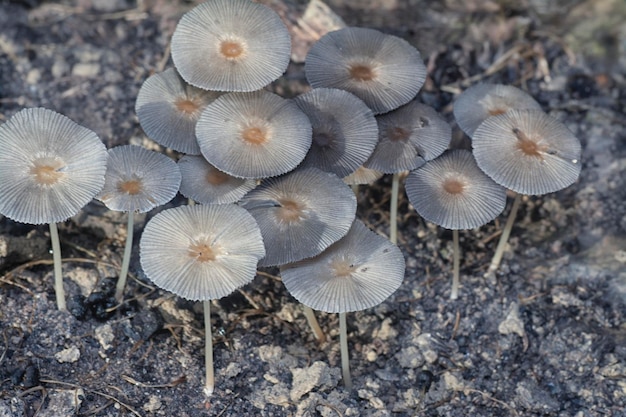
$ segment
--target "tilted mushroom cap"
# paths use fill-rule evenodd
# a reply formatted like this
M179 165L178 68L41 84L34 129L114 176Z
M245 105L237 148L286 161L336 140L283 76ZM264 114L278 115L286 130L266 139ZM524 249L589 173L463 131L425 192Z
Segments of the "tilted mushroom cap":
M201 115L196 127L196 135L203 155L207 161L222 171L239 178L263 178L280 175L293 170L304 158L311 145L312 131L309 120L293 101L284 99L275 94L265 91L251 93L232 93L223 95L205 108Z
M506 113L486 119L475 132L472 142L475 157L480 168L495 181L503 186L521 194L540 195L557 191L569 186L577 180L581 170L581 144L574 134L563 124L554 118L539 110L511 110Z
M140 259L142 267L147 276L159 287L190 300L203 300L218 299L228 295L236 289L252 281L256 274L257 262L265 253L260 231L253 217L245 210L237 206L230 205L205 205L183 206L165 210L153 217L146 225L140 241Z
M541 110L541 106L528 94L522 90L513 86L497 84L483 83L485 84L478 84L469 88L459 95L454 103L453 112L458 125L468 136L473 137L474 132L483 121L489 117L498 115L512 109L532 109Z
M195 125L203 109L223 93L204 90L187 84L174 69L170 68L161 73L154 74L144 81L137 97L135 108L139 121L147 136L161 145L186 154L199 155L200 151L195 134Z
M186 155L181 158L178 163L182 176L182 180L180 190L181 194L202 204L221 204L234 203L240 200L246 193L256 187L256 180L237 178L229 175L219 170L206 161L202 156L198 156Z
M246 195L239 204L248 210L256 219L264 239L267 255L259 262L260 266L275 266L317 255L348 232L356 212L356 199L352 190L335 175L315 168L297 169L282 177L270 179Z
M374 115L365 103L349 92L337 89L318 88L296 97L295 102L298 106L308 117L311 122L313 133L313 138L311 147L300 167L315 167L335 174L341 178L353 172L369 158L378 140L378 129Z
M291 40L287 29L277 14L268 7L248 0L210 0L198 5L183 16L177 26L172 38L171 50L174 63L182 77L190 84L207 90L248 92L260 89L280 77L288 66L291 52Z
M470 229L478 227L494 219L503 211L506 201L506 189L497 184L480 170L471 152L464 150L451 150L436 159L428 162L420 168L411 172L405 180L405 189L409 200L417 212L426 220L448 229Z
M351 174L343 178L344 182L349 185L358 185L371 184L378 180L384 175L382 172L361 166L355 171Z
M305 70L308 81L314 88L329 87L347 90L363 100L376 114L387 112L408 102L416 96L425 81L427 72L419 52L405 40L391 35L387 35L373 29L350 27L325 34L310 50L305 60Z
M181 184L181 174L176 162L164 155L135 145L125 145L113 148L108 151L108 161L104 187L96 198L100 200L111 210L142 213L167 203L175 197Z
M342 313L362 310L378 305L398 289L404 279L405 265L404 257L398 247L385 238L368 229L360 220L355 220L348 234L316 257L281 267L281 277L289 293L302 303L316 310L332 313Z
M105 146L94 132L77 124L68 118L54 111L42 108L30 108L19 111L0 127L0 209L0 213L17 222L33 224L55 223L63 221L76 214L93 199L103 186L106 167L107 154Z
M425 161L431 160L442 154L449 146L451 139L451 126L432 108L414 100L409 103L393 111L377 117L379 132L379 142L365 166L386 173L396 173L417 168L423 165Z

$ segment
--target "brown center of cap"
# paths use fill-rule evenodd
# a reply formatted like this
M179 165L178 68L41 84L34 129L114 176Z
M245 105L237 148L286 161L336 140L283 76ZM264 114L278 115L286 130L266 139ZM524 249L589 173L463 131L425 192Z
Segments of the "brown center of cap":
M185 114L189 116L193 116L199 111L200 107L199 103L195 100L190 98L182 97L177 99L174 103L174 105L179 112Z
M204 263L216 260L216 256L220 254L219 248L214 246L210 244L206 241L200 241L198 242L194 242L189 245L188 252L189 256L196 259L196 261Z
M333 135L325 131L314 131L313 134L313 140L316 145L320 147L327 148L331 147L334 141L334 139Z
M142 184L141 180L137 179L128 180L118 183L117 187L120 192L125 193L131 195L135 195L139 194L142 190Z
M260 145L265 143L268 141L266 129L261 127L253 126L244 128L241 132L241 136L244 141L250 144L256 145Z
M288 223L292 223L301 221L305 217L304 209L305 209L304 205L290 198L282 198L278 200L280 207L278 210L278 218L282 221Z
M59 170L65 167L65 165L60 159L54 158L41 158L34 161L29 173L34 176L36 182L40 185L44 185L49 186L58 183L66 174Z
M362 82L369 81L373 80L376 76L375 72L370 66L362 64L352 64L349 69L349 74L352 79L356 81L360 81Z
M389 140L393 142L406 141L409 139L410 135L410 131L407 130L401 127L392 127L387 130L387 136Z
M542 158L542 152L545 150L544 147L539 144L534 140L529 137L525 132L518 128L513 128L512 131L515 135L518 140L517 147L527 156Z
M496 107L497 108L492 108L488 110L488 112L490 116L494 116L506 113L507 109L500 108Z
M443 184L443 186L444 190L450 194L457 195L455 194L460 194L464 191L465 185L459 180L454 178L450 178L446 180L445 180Z
M356 271L357 267L347 259L343 258L336 258L331 261L330 267L336 277L349 277Z
M230 60L240 58L244 53L244 47L241 42L232 40L225 40L220 43L220 52L223 57Z

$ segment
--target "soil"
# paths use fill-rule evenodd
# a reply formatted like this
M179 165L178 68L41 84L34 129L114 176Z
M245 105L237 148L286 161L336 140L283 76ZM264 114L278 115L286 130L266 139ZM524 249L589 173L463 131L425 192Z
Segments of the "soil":
M626 416L626 79L626 4L620 0L435 1L415 0L328 0L328 5L346 24L370 27L405 38L421 51L430 73L419 99L441 112L454 127L454 146L469 146L454 122L451 103L464 88L480 81L510 84L526 89L548 113L565 123L583 143L582 170L578 183L555 194L524 198L497 279L483 279L508 209L495 222L461 234L462 257L460 298L450 301L452 233L422 221L403 196L400 204L399 245L407 259L406 281L396 293L376 308L347 315L354 390L346 391L341 381L337 315L318 313L318 319L329 339L321 344L312 336L298 303L286 292L275 270L261 270L253 283L212 305L217 390L209 400L204 395L204 327L201 307L154 287L140 269L136 242L124 303L117 305L111 297L123 250L126 217L94 202L60 227L69 313L56 310L48 229L0 219L0 417L49 416L535 416ZM54 2L35 0L0 1L0 118L4 121L24 107L48 107L97 132L108 147L130 143L160 149L144 135L135 116L134 103L141 84L150 75L171 66L167 46L179 17L198 2L178 0L69 0ZM390 179L386 177L370 187L360 187L358 216L379 233L388 235ZM302 63L294 62L272 89L289 97L307 89ZM307 1L267 1L295 25ZM136 217L136 240L145 224L159 209ZM186 203L180 196L164 208ZM293 37L306 49L304 34Z

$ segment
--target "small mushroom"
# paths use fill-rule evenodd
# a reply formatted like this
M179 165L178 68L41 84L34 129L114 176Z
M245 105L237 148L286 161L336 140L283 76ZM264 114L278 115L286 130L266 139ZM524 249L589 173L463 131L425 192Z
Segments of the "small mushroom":
M307 79L314 88L328 87L342 89L352 93L364 101L375 114L385 113L407 103L416 96L425 81L427 72L419 52L406 41L395 36L385 34L373 29L354 27L349 27L328 33L319 39L311 48L305 59L305 71Z
M134 225L134 212L144 213L158 206L166 204L176 196L181 182L181 174L175 162L165 155L134 145L117 146L108 151L108 161L104 187L96 198L100 200L111 210L128 212L127 234L123 259L119 277L116 288L115 297L118 302L122 302L130 261L132 248Z
M261 233L253 217L245 210L235 205L205 205L183 206L165 210L153 217L146 225L140 241L140 260L144 272L157 286L189 300L203 301L205 324L206 381L204 391L208 397L214 392L214 381L212 339L210 316L210 300L221 298L253 280L256 274L257 263L265 254Z
M63 286L60 244L56 223L61 222L76 214L93 199L103 186L107 155L105 146L94 132L77 124L68 118L54 111L42 108L28 108L18 112L0 127L0 213L17 222L32 224L49 224L53 252L56 300L59 310L67 310Z
M278 15L269 7L247 0L209 0L195 7L183 15L174 32L171 45L172 59L181 76L190 84L203 89L234 92L249 92L261 89L281 76L288 66L291 52L291 39L288 31Z

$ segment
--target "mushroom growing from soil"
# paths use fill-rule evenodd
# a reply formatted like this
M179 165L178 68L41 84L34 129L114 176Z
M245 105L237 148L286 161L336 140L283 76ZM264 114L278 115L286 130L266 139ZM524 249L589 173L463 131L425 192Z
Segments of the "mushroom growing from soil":
M95 197L104 184L107 155L105 146L94 132L77 124L68 118L54 111L42 108L30 108L19 111L0 127L0 213L17 222L32 224L49 224L53 255L56 299L59 310L66 310L66 305L62 278L61 252L57 224L76 214Z
M122 302L130 262L133 240L134 212L144 213L158 206L166 204L176 196L181 182L181 174L176 163L165 155L134 145L117 146L108 151L108 161L104 187L96 198L103 202L110 210L128 212L127 233L123 258L119 277L116 287L115 298L118 302Z
M173 62L181 75L188 83L197 87L209 90L236 92L249 92L261 89L281 76L288 66L291 52L291 41L289 33L279 16L270 7L247 0L209 0L198 5L182 16L172 36L171 49Z
M492 261L487 272L487 276L492 276L498 268L520 203L521 195L541 195L558 191L571 185L578 179L581 169L581 144L574 134L561 122L539 110L510 110L505 113L486 119L474 133L472 141L474 155L479 167L497 183L515 192L516 196Z
M140 258L142 267L146 275L158 286L179 296L192 301L203 301L205 328L205 354L206 380L204 390L205 395L210 396L213 392L215 384L214 379L212 339L210 316L210 300L223 298L255 278L258 260L264 256L265 252L260 230L253 217L244 209L232 204L226 205L205 205L183 206L165 210L155 216L146 224L140 243Z
M252 93L231 93L223 95L207 106L201 115L196 127L196 134L202 153L206 160L220 170L238 178L248 178L255 179L281 175L294 169L301 163L310 148L312 139L312 129L308 118L293 101L284 99L275 94L263 90Z
M135 108L138 119L143 129L148 137L163 146L186 154L197 155L201 153L195 134L195 126L202 111L205 107L223 93L212 91L207 91L190 85L182 79L175 69L171 68L161 73L154 74L145 80L138 93Z
M458 230L476 228L494 219L503 211L506 201L506 192L505 188L497 184L480 170L471 152L464 150L452 150L433 160L426 163L420 168L412 171L406 179L405 188L409 200L417 212L426 220L453 231L454 260L453 265L453 280L451 292L451 300L458 297L460 266L460 255Z
M289 293L301 303L313 309L330 313L339 313L342 372L345 386L350 390L352 386L349 365L347 338L346 313L374 307L382 302L398 289L404 279L405 261L400 249L383 237L370 230L359 220L355 220L347 234L316 257L285 265L280 268L283 281Z
M420 54L416 49L403 39L368 28L350 27L328 33L319 39L311 48L305 59L305 71L307 79L314 88L329 87L349 91L365 102L375 114L385 113L407 103L416 96L426 79L427 71Z

